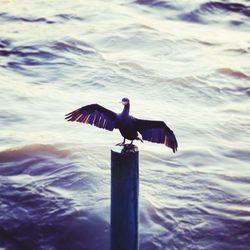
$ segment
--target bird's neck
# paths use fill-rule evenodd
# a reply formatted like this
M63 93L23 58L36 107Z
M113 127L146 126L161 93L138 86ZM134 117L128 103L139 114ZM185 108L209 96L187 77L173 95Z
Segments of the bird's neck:
M129 115L130 105L128 104L124 106L122 113L123 116L128 116Z

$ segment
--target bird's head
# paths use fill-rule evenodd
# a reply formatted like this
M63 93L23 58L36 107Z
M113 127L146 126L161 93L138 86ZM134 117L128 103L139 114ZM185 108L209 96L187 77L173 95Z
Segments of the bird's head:
M129 99L127 98L123 98L121 102L121 103L125 106L129 105Z

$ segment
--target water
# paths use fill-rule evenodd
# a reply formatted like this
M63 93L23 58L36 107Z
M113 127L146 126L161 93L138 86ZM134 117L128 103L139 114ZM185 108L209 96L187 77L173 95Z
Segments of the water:
M1 104L0 159L0 248L6 250L109 249L110 163L110 148L123 139L117 131L112 133L93 127L64 121L64 114L84 105L98 103L119 113L122 107L118 102L123 97L130 97L133 115L139 118L163 120L174 130L179 142L179 151L175 154L162 145L137 142L140 149L140 250L203 250L242 250L249 249L250 239L250 150L250 87L249 83L250 73L249 65L250 59L250 1L227 1L207 2L199 0L185 1L159 1L155 0L79 1L2 1L0 6L0 79L1 85L0 100Z

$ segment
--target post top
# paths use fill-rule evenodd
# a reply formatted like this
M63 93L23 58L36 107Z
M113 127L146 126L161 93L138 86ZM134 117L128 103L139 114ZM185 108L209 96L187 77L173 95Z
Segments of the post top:
M134 144L130 145L131 144L127 144L123 145L116 145L110 150L116 153L122 154L126 154L137 153L139 152L139 148L135 145Z

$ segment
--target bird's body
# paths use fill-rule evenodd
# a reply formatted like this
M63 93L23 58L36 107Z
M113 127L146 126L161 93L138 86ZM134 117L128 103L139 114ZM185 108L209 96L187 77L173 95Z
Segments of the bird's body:
M119 121L118 119L118 124L119 130L122 136L126 139L130 140L134 140L138 138L138 131L137 133L136 128L132 119L134 119L131 117L127 117L122 119Z
M120 133L124 137L124 141L120 144L125 144L125 139L131 140L131 145L134 140L141 140L138 136L138 132L142 135L142 139L157 143L161 143L171 148L175 152L178 146L177 141L173 132L163 121L159 121L143 120L135 118L129 114L130 104L129 99L123 97L122 102L124 106L122 113L118 114L103 107L97 104L93 104L85 106L70 113L65 116L68 121L75 121L93 125L98 127L112 131L114 129L119 129Z
M135 122L135 118L129 115L129 105L125 106L124 107L123 112L117 115L117 120L116 125L120 132L122 136L126 139L130 140L134 140L138 138L138 133L136 129Z

